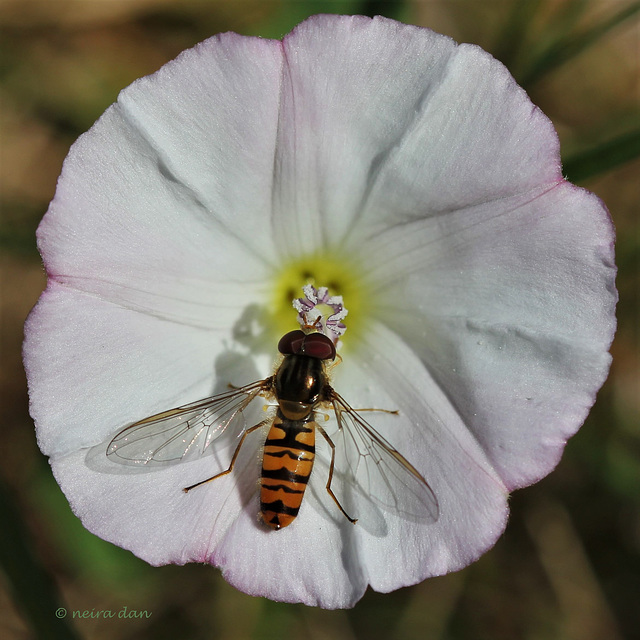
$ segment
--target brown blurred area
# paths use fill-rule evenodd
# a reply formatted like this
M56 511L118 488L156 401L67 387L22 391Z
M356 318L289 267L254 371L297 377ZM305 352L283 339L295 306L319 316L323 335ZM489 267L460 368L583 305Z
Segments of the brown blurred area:
M71 144L134 79L153 72L184 49L216 33L227 30L278 38L307 15L326 11L357 13L369 7L484 47L507 63L517 79L527 74L527 51L540 49L570 12L583 9L572 28L579 33L632 3L621 0L446 0L366 3L298 1L48 0L0 0L0 387L2 463L0 477L26 526L25 542L54 583L67 610L137 609L154 612L149 620L76 620L71 623L83 638L345 638L505 638L589 640L640 637L637 601L640 566L640 404L638 310L640 238L638 216L640 162L636 159L580 183L606 201L617 229L620 302L612 372L585 427L570 443L557 471L536 486L514 494L508 530L493 550L466 570L387 595L369 593L352 612L331 612L271 603L235 592L210 566L152 568L86 532L74 517L36 446L20 353L24 320L46 283L34 240L36 227L54 193L57 176ZM640 24L635 17L614 28L587 49L526 87L532 98L553 121L561 137L563 157L569 157L638 126L640 106ZM36 638L8 577L0 572L0 637ZM527 47L509 41L509 20L518 1L528 10Z

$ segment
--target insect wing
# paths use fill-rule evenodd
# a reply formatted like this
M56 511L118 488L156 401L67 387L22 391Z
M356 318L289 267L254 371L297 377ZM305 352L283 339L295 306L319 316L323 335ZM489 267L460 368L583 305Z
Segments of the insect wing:
M127 427L118 433L110 442L106 452L109 459L126 465L167 464L182 462L199 458L210 448L210 444L226 432L232 436L240 434L247 426L244 410L258 395L269 387L268 380L261 381L224 393L150 416Z
M336 446L340 448L336 458L337 473L342 474L351 491L351 496L347 501L353 511L351 515L357 518L371 510L371 503L383 511L414 522L432 523L438 519L439 511L437 498L427 482L415 468L355 410L338 394L333 392L333 404L340 429Z

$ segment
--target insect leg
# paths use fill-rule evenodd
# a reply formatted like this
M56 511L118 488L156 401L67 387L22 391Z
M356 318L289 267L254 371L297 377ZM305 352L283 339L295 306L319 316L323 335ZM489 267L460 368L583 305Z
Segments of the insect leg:
M193 489L230 473L233 469L236 460L240 451L242 445L249 434L263 426L269 421L264 420L248 429L244 432L233 454L229 467L225 470L209 478L183 489L186 494Z
M354 525L358 520L349 516L344 509L335 495L331 488L331 485L333 477L335 458L335 445L331 439L322 427L316 423L316 427L325 439L331 448L331 459L328 480L326 486L327 491L345 517Z
M355 411L356 412L376 412L385 413L393 415L399 415L400 413L398 409L393 410L381 408L360 408L354 409L350 407L338 396L333 388L327 385L327 389L323 400L332 404L335 413L338 421L339 428L342 429L342 422L341 417L343 412Z
M358 408L353 410L359 413L362 412L381 412L390 414L395 415L399 415L399 410L392 410L376 408Z

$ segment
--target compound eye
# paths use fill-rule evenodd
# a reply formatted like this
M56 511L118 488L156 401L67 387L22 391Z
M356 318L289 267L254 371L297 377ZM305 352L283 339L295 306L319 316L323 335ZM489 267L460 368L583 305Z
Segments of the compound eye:
M334 343L326 336L320 333L313 333L305 336L304 343L302 347L302 353L307 356L316 358L322 360L331 360L335 359L336 351Z
M294 330L284 335L280 340L278 344L278 351L285 355L301 354L303 350L303 346L306 336L306 334L301 330Z

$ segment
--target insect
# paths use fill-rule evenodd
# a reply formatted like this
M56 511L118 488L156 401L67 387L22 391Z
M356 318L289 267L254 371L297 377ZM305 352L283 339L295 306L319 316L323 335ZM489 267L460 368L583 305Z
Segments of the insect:
M107 457L123 464L177 463L201 457L225 431L238 432L239 440L227 469L184 489L185 493L232 472L242 446L254 431L271 425L264 446L260 487L260 515L265 524L275 530L288 526L297 517L316 457L315 435L318 431L327 443L331 454L326 485L326 490L341 513L355 525L357 513L350 514L332 488L337 473L343 488L349 486L351 504L368 512L373 507L412 519L433 523L438 517L438 500L421 474L329 385L327 366L336 359L335 343L323 333L295 330L284 335L277 345L283 358L274 375L263 380L145 418L123 429L112 439L107 448ZM258 395L278 403L275 415L247 428L243 413ZM319 409L333 409L341 439L337 446L317 420ZM336 465L336 450L340 453L340 464Z

